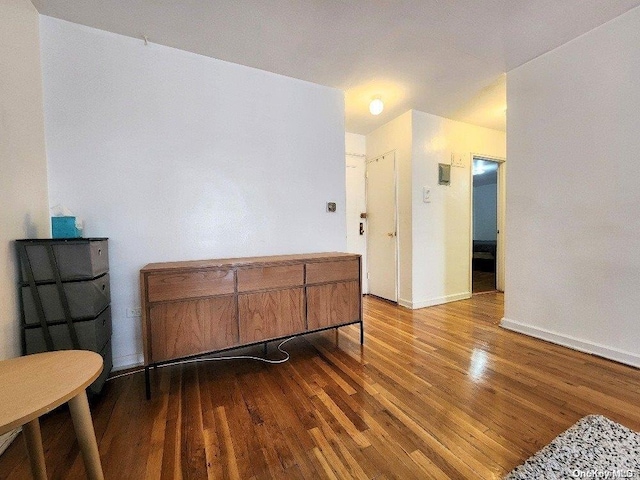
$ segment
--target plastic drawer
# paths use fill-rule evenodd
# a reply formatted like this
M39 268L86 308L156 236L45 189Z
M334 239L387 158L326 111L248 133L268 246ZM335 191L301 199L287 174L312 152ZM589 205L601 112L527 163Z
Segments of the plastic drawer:
M97 352L101 351L110 339L112 330L111 317L111 310L108 306L96 319L74 322L74 326L78 339L80 349L89 350ZM25 354L30 354L48 351L43 331L39 325L35 327L27 327L24 329L25 349ZM65 322L64 324L50 325L48 329L52 338L54 350L62 350L73 349L73 346L68 326Z
M51 242L62 281L89 279L97 277L107 272L109 268L108 247L108 241L104 239L95 240L89 239L79 239L75 240L60 240ZM39 243L32 244L25 242L26 251L36 282L55 281L53 272L45 244ZM21 279L23 283L27 283L26 265L22 265L21 272Z
M68 301L72 320L83 320L95 318L99 314L110 304L110 284L109 273L98 278L86 281L62 283ZM61 322L66 320L56 284L44 284L37 287L47 323ZM22 300L25 324L30 325L40 324L30 286L22 286Z

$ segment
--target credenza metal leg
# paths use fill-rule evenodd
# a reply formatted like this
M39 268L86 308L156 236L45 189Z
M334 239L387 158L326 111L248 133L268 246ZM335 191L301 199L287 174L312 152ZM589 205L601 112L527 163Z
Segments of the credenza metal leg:
M145 366L145 383L146 399L150 401L151 395L150 376L149 369L149 365Z

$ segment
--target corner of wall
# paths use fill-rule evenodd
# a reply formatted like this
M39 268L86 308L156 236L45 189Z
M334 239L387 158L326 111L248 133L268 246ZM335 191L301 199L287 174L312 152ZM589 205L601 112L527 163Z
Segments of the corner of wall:
M17 279L18 274L17 261L13 241L18 238L41 236L46 235L49 230L46 159L44 140L44 124L42 74L40 61L39 14L31 2L27 0L13 0L9 2L0 2L0 44L4 46L0 51L0 75L3 79L3 87L0 91L0 109L3 115L3 134L0 138L0 188L2 213L0 217L0 360L20 355L20 327ZM0 455L4 452L21 430L16 429L0 436Z
M0 50L0 75L3 79L3 87L0 91L0 109L3 113L5 129L0 140L0 167L3 173L0 177L0 190L3 196L1 202L3 210L0 225L0 359L20 355L20 328L17 281L17 260L12 241L19 238L47 236L49 224L47 190L47 174L44 138L44 122L42 76L40 56L39 14L29 0L13 0L9 2L0 2L0 44L8 47Z

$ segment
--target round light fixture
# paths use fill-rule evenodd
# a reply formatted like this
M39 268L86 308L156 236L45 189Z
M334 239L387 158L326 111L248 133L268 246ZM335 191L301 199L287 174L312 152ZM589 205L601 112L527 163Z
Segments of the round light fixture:
M371 114L374 115L378 115L383 111L384 107L384 105L380 97L374 97L370 103L369 108Z

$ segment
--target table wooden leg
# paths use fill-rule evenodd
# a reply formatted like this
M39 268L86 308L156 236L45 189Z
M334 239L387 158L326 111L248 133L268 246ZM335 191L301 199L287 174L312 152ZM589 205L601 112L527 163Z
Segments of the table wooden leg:
M33 478L37 480L46 480L47 478L45 462L40 428L39 423L39 419L37 418L28 423L23 425L23 434L31 466Z
M91 480L102 480L104 479L94 430L90 411L85 390L68 402L76 434L83 458L87 473L87 477Z

